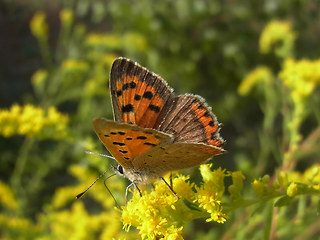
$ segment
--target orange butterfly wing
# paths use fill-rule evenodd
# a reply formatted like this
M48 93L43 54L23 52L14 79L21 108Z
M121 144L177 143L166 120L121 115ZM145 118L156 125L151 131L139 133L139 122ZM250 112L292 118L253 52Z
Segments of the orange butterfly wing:
M132 163L135 170L139 172L146 172L152 175L162 176L168 172L180 170L194 167L202 164L208 161L211 157L226 152L221 148L217 147L203 144L199 143L176 143L168 144L164 143L153 148L138 156L134 159Z
M126 123L135 124L141 127L157 129L157 128L164 116L171 106L173 98L172 90L162 78L136 63L124 58L117 58L113 63L110 76L110 87L115 121Z
M119 123L112 121L106 120L102 118L97 118L93 120L93 124L95 131L100 139L107 149L121 166L126 169L133 169L132 161L138 156L159 145L166 143L170 144L173 140L172 135L160 132L156 130L143 128L133 125Z

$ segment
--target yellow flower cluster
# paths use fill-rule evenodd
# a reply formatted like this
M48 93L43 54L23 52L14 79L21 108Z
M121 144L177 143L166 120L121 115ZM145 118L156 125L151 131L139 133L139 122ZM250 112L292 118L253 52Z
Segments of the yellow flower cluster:
M46 21L46 16L44 12L37 12L33 17L30 22L30 28L32 33L35 37L39 39L46 40L48 39L48 29L49 29L48 25Z
M271 191L269 187L270 176L268 175L264 175L263 177L258 179L259 180L254 180L252 183L252 187L254 191L259 197L263 197L269 195L270 191Z
M302 173L298 172L294 172L289 175L283 172L281 172L278 174L284 176L285 181L281 181L287 183L283 186L288 188L287 189L287 194L289 190L291 195L293 190L296 194L298 190L295 190L296 186L293 184L304 184L315 190L320 190L320 164L315 164Z
M196 186L189 182L189 176L177 175L173 180L173 186L174 190L180 198L179 200L172 194L166 185L162 181L156 182L153 190L149 193L143 190L141 198L137 190L133 190L133 197L122 210L122 215L121 220L124 224L124 228L127 232L132 225L137 228L142 239L182 239L181 235L183 228L183 224L196 218L200 218L210 216L206 221L215 221L219 223L224 223L227 217L222 211L222 196L225 190L224 183L224 177L228 175L221 168L211 171L211 164L200 166L201 173L203 181L200 187Z
M224 223L227 217L222 211L222 196L225 190L224 179L226 175L225 171L220 168L216 170L212 171L211 168L212 164L200 165L200 171L203 178L203 182L200 187L196 187L196 191L195 198L194 202L199 204L199 206L205 210L210 214L210 218L206 220L207 222L214 221L220 223Z
M48 214L43 214L41 217L41 222L47 223L49 228L51 232L55 238L62 239L93 239L93 237L99 233L99 239L111 239L115 237L121 227L121 223L118 215L115 211L101 213L98 215L89 214L85 207L83 202L79 201L75 201L72 205L70 209L59 211L52 212ZM49 237L44 238L45 239L53 239Z
M125 231L129 231L130 227L134 226L137 228L142 239L182 239L181 234L183 227L181 226L177 226L183 219L183 210L187 210L182 201L177 199L168 189L166 185L162 182L156 182L154 190L149 193L145 191L142 192L142 198L136 190L133 191L133 196L124 208L122 206L122 214L121 221L123 222ZM188 177L179 176L178 178L174 178L173 183L174 189L180 197L181 193L180 190L187 190L191 188L190 184L184 181ZM177 224L171 225L174 221ZM176 185L179 181L181 183Z
M292 31L291 23L283 21L271 21L265 28L262 33L259 40L260 50L263 53L268 53L274 49L276 55L283 58L290 57L292 53L293 48L296 37L296 33Z
M89 68L89 66L87 62L85 61L73 59L65 59L62 63L62 69L69 72L84 72L88 70Z
M293 172L289 173L282 171L278 172L276 180L275 180L270 187L270 178L267 174L262 178L253 181L252 186L255 193L260 197L276 195L281 196L283 195L280 193L283 193L290 197L293 197L299 194L308 194L317 192L319 195L320 185L320 164L315 164L309 168L303 173L297 172Z
M120 49L127 48L128 51L132 50L133 51L137 51L137 50L142 52L146 51L147 47L147 43L145 38L141 35L137 33L131 32L130 32L121 36L121 37L114 34L91 34L87 36L86 42L88 46L95 47L104 47L109 50L115 50Z
M101 34L96 33L92 34L89 34L86 39L86 44L89 46L93 47L102 46L107 48L111 50L113 49L117 49L120 47L121 39L117 36L113 34Z
M249 73L242 81L238 88L238 93L243 96L247 95L253 87L255 85L260 82L266 82L271 81L271 80L273 77L273 75L271 71L268 67L267 67L262 66L258 67Z
M26 105L22 107L18 105L14 105L8 110L0 110L0 134L6 137L10 137L14 135L25 135L29 137L37 137L42 139L47 138L59 139L67 137L67 129L68 117L60 113L53 107L51 107L46 111L40 108L35 107L31 105Z
M38 88L43 86L48 76L48 71L44 69L38 69L31 77L31 82L35 88Z
M63 24L68 25L69 25L73 22L74 16L73 10L72 12L70 9L64 9L60 11L60 20Z
M283 80L285 85L291 90L291 96L294 102L298 104L304 101L314 90L316 86L320 84L320 60L310 61L312 60L302 60L298 61L293 59L286 59L283 69L279 74L279 77Z
M15 196L12 190L4 183L0 181L0 204L1 208L7 208L12 210L16 210L18 206L18 204L15 198Z
M243 188L243 181L245 180L245 176L243 175L241 171L234 171L236 172L232 172L231 175L233 184L232 184L228 187L228 191L230 195L230 197L233 201L241 199L241 192Z
M22 218L17 217L16 211L18 210L18 202L12 190L9 186L4 183L0 181L0 204L1 210L0 217L1 235L1 239L17 239L22 238L26 236L34 235L38 234L41 228L28 219Z

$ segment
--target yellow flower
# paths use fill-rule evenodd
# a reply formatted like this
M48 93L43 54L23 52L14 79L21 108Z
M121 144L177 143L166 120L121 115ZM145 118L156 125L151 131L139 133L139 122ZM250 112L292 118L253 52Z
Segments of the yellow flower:
M238 93L243 96L248 94L253 87L255 85L260 82L267 82L271 80L272 80L273 76L271 70L267 67L261 66L259 67L258 67L249 73L242 81L238 88Z
M133 226L139 229L140 238L153 239L181 239L181 233L183 228L183 224L196 218L206 216L209 212L210 218L206 221L215 221L223 223L227 218L222 212L221 199L224 189L223 179L225 174L223 170L219 169L214 171L210 171L210 165L201 167L205 181L200 188L196 187L197 193L193 189L194 184L189 182L189 176L184 176L179 174L173 178L173 189L180 198L179 200L173 195L165 184L161 181L155 182L154 189L150 192L142 191L142 197L140 197L138 191L134 189L132 198L122 210L122 215L121 220L124 224L124 228L127 232ZM204 209L204 213L200 212L195 204ZM188 206L194 205L192 209Z
M40 108L37 108L31 105L26 105L22 107L18 105L13 105L10 110L0 110L0 134L6 137L10 137L13 135L25 135L29 137L37 137L42 139L47 138L51 138L55 139L64 138L67 136L67 129L68 117L60 113L53 107L51 107L46 111Z
M43 69L41 69L37 70L33 75L32 74L31 81L34 86L42 86L46 80L48 76L48 72L47 71Z
M2 239L24 239L26 235L27 236L35 236L39 235L40 231L42 230L41 226L35 224L31 221L28 219L23 218L19 218L13 215L11 216L6 216L1 213L0 214L1 238Z
M241 193L243 186L243 181L245 180L245 176L240 171L236 171L231 173L233 184L228 187L228 191L230 194L231 199L235 200L240 198L241 197Z
M146 39L141 35L137 33L133 32L129 32L124 35L122 39L122 43L124 47L125 48L129 51L138 51L145 52L148 47Z
M320 190L320 165L318 164L316 164L307 169L303 175L303 179L305 179L306 183L310 185L313 188L317 190Z
M258 179L259 180L254 180L252 183L252 187L254 191L259 197L263 197L268 194L275 189L271 188L269 188L270 175L264 175L263 177Z
M112 49L116 49L120 48L121 44L121 38L115 35L109 34L89 34L86 39L86 43L90 46L93 47L97 47L102 46L112 50Z
M60 20L63 24L68 25L69 25L73 22L74 16L73 11L69 9L64 9L60 11Z
M158 236L159 237L166 235L167 228L170 223L170 221L166 218L171 217L177 218L182 216L175 215L175 207L171 207L177 202L177 198L172 194L164 183L160 182L155 182L155 189L148 194L145 190L142 193L142 197L140 197L138 191L134 190L132 198L122 210L122 220L121 220L124 224L124 229L129 230L130 226L134 226L141 231L139 233L143 239L146 235L150 238Z
M0 204L2 207L3 208L8 208L12 210L17 210L18 206L18 204L16 200L13 192L11 188L7 185L1 181L0 182Z
M302 60L298 61L293 59L286 59L283 69L279 74L279 76L283 81L285 85L289 88L291 92L291 96L295 104L299 104L304 102L307 97L311 95L315 88L320 82L320 60L310 61L312 60Z
M183 238L181 234L182 234L183 227L178 228L172 225L173 226L170 226L167 230L167 235L162 239L165 240L183 240Z
M205 164L200 166L200 171L203 178L203 183L200 187L196 187L197 192L194 197L194 202L200 204L198 205L209 213L211 217L206 221L216 221L220 223L224 223L227 217L222 211L222 205L221 207L222 200L222 196L225 190L224 183L224 178L226 175L225 171L220 168L213 171L210 169L213 164Z
M87 62L81 60L71 59L67 59L62 62L62 69L66 71L73 72L84 72L88 70L89 68L89 66Z
M291 182L286 191L286 192L289 197L295 197L293 196L297 195L298 191L297 183L296 185L293 181L292 184Z
M276 55L283 58L288 57L292 55L293 48L294 46L294 42L296 38L296 33L292 31L292 28L290 23L289 22L281 21L271 21L264 29L260 37L259 43L260 47L260 51L263 53L269 53L272 49L273 48L275 52Z
M30 28L33 35L39 39L43 40L47 40L48 36L48 25L46 21L46 16L44 12L37 12L33 17L30 22Z

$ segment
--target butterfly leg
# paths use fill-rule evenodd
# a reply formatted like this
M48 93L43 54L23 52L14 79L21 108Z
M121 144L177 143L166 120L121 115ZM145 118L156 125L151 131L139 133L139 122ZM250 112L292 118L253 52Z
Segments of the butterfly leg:
M138 187L136 183L133 182L127 186L125 194L125 204L127 204L128 198L128 194L129 190L132 186L136 186L135 187L138 191L141 198L142 196L141 191Z
M136 189L138 190L140 197L142 197L142 194L140 189L139 189L137 184L135 183L133 183Z
M133 184L132 182L131 184L130 184L126 187L125 196L125 205L127 205L128 199L128 192L130 188Z
M162 176L161 178L170 190L174 196L178 199L180 198L176 195L176 194L172 188Z

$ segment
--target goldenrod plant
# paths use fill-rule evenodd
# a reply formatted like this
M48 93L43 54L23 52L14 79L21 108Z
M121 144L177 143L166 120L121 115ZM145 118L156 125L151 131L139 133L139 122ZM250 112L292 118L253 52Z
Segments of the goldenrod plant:
M43 10L34 13L29 23L30 31L42 62L29 76L32 92L0 109L1 158L0 199L0 239L7 239L169 239L317 239L320 235L320 163L320 107L319 89L320 81L320 53L318 48L312 51L301 50L301 45L307 38L298 21L291 20L283 2L264 1L262 18L255 4L218 2L196 1L138 1L134 4L124 1L90 1L84 0L73 4L64 2L54 20L59 23L56 27L49 13ZM140 62L151 70L160 73L179 93L188 92L198 93L206 98L223 126L220 134L226 139L226 153L197 168L164 176L179 198L175 197L163 181L156 181L141 187L142 197L136 189L131 188L125 203L125 190L130 182L118 176L109 178L116 163L111 159L91 154L85 154L85 150L107 154L92 127L92 119L101 116L112 120L112 110L107 81L113 59L121 55ZM107 173L79 199L74 198L82 192L103 172L108 169ZM307 26L317 26L310 23L311 14L300 14L297 18ZM306 0L301 9L320 9ZM278 7L288 17L272 17ZM313 42L320 41L311 33Z

